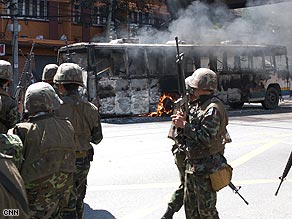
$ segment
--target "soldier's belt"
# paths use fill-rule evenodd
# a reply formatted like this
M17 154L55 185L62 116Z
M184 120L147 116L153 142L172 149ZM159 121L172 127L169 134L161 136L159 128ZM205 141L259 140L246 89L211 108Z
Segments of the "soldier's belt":
M87 151L76 151L76 158L84 158L88 156L89 152Z

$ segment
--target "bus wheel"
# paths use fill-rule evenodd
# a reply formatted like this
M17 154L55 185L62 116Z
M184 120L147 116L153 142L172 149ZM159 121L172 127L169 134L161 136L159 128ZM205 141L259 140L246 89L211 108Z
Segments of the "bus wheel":
M243 107L244 103L245 102L230 102L228 103L231 108L236 109L241 109Z
M269 87L271 88L268 88L267 93L266 91L265 99L262 103L262 105L265 109L270 110L277 108L277 107L279 103L279 93L277 89L273 87Z

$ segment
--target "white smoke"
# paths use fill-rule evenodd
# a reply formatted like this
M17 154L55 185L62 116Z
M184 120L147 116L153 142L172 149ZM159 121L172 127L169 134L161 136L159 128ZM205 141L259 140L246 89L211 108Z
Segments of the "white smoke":
M178 18L170 23L168 29L165 31L159 31L155 29L139 29L138 34L141 43L164 43L171 40L173 40L176 35L182 40L198 44L217 44L223 41L233 41L251 44L278 44L291 47L292 33L291 13L292 9L292 2L264 5L232 10L223 5L215 4L208 6L202 3L195 1L187 8L178 12Z

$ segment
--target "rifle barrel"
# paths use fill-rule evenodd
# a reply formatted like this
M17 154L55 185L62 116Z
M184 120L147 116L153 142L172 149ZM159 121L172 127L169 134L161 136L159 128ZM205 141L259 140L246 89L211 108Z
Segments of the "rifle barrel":
M282 184L285 178L288 174L291 168L292 164L292 151L291 151L288 161L283 172L282 176L278 178L282 179L281 180L281 181L279 185L275 194L276 197Z

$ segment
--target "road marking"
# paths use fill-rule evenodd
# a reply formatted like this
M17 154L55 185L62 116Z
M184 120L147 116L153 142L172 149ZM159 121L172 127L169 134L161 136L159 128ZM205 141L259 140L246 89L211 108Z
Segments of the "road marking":
M245 163L256 156L264 152L273 146L281 142L277 140L270 140L272 141L259 147L246 154L235 160L230 162L230 165L234 168L235 168Z
M167 204L172 194L168 194L163 197L161 201L160 199L159 202L153 203L151 203L152 207L144 208L139 209L125 216L121 217L121 219L137 219L137 215L139 215L139 218L143 218L149 215L150 212L153 212L160 208L163 208L163 205L166 209L167 205Z

